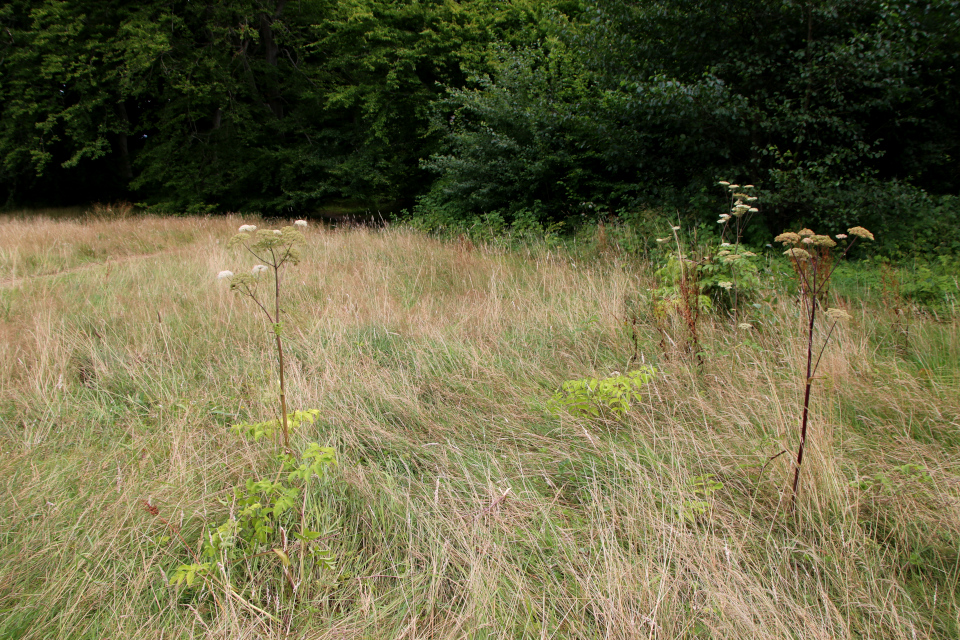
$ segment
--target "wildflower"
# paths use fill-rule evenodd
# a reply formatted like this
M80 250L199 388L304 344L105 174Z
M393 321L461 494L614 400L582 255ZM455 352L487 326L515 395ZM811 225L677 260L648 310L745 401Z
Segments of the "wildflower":
M775 242L780 242L784 244L797 244L800 240L800 235L796 233L792 232L786 232L779 235L775 238Z
M805 244L814 244L815 241L814 241L813 237L806 237L802 238L801 242Z
M667 237L665 238L658 238L655 240L659 243L661 243L665 242L671 238Z
M276 235L282 235L282 231L278 230L273 230L273 234Z
M253 267L251 271L252 275L256 276L267 271L268 267L262 264L258 264Z
M238 231L241 233L248 232L252 232L254 231L258 228L254 225L245 224L245 225L240 226Z
M738 324L738 328L745 331L751 330L754 326L750 323L746 322L743 322Z
M805 228L798 232L799 237L807 237L815 235L815 234L812 230L808 228Z
M731 191L741 187L739 185L732 184L728 187Z
M810 254L806 250L799 248L792 248L785 251L784 254L798 261L805 261L810 259Z
M756 213L758 212L758 208L754 207L750 207L749 210L750 213Z
M835 322L851 320L852 316L844 310L837 308L829 308L826 313L827 317Z
M742 188L747 189L755 188L754 185L746 185Z
M756 257L756 254L752 252L748 251L743 251L740 255L745 258Z
M722 218L722 217L716 221L719 224L724 224L727 222L727 218Z
M836 234L835 237L837 239L845 239L848 237L847 234L841 234Z
M874 236L871 232L864 228L859 226L848 229L848 233L861 238L872 240L874 240Z
M752 202L758 200L758 197L754 196L750 196L745 199L749 202Z
M718 252L717 256L719 257L723 257L731 254L731 252L727 250L723 250L719 252Z
M730 184L729 182L725 181L719 181L719 183L717 184L724 186L729 186Z
M222 270L224 271L219 272L216 279L220 280L232 278L235 274L231 271L227 270Z
M821 235L816 235L811 238L816 246L827 247L835 247L836 243L829 236Z
M727 242L723 242L722 244L721 242L721 246L726 247L732 246L731 243Z
M681 227L679 226L671 226L672 230L676 231L680 230Z
M304 219L299 219L294 222L294 225L300 227L307 227L308 225L307 221Z
M729 291L733 286L733 283L729 281L722 281L718 283L718 287L719 286L724 289Z

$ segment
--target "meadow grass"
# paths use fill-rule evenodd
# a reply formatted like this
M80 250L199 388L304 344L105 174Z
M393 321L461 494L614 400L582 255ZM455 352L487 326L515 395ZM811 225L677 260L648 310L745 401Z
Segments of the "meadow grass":
M609 252L532 245L518 249L440 241L406 229L309 229L302 263L286 275L284 341L289 406L321 409L320 420L290 435L295 449L312 440L335 448L339 465L311 489L308 503L337 567L308 569L294 592L275 556L252 559L223 592L169 585L170 574L198 548L203 531L229 517L234 487L272 473L276 442L244 442L227 429L234 421L276 418L276 366L267 326L215 276L223 269L248 266L224 246L244 219L139 217L112 221L1 220L0 225L0 638L956 638L960 633L960 336L957 319L916 314L909 348L897 348L885 309L862 299L838 300L855 318L837 332L820 365L798 510L789 509L792 456L797 444L805 346L797 307L788 295L773 296L751 332L709 317L702 326L703 368L674 351L662 352L655 328L639 325L642 360L659 372L622 419L594 419L547 412L547 401L563 381L626 370L635 346L623 324L629 302L647 294L653 280L649 266Z

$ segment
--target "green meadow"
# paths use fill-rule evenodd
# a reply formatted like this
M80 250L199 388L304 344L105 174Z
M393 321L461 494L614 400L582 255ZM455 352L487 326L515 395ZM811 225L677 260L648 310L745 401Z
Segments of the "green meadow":
M759 260L763 294L748 328L718 309L699 318L700 362L684 349L686 325L670 313L653 323L650 303L657 267L595 233L560 242L442 239L408 228L306 227L301 263L284 271L283 330L287 403L291 410L318 410L289 434L295 458L313 444L332 448L336 461L304 480L294 505L261 536L227 550L188 584L175 578L180 567L195 563L217 528L241 521L253 484L278 480L279 433L253 440L230 426L278 419L277 363L272 331L248 300L216 277L222 270L249 271L251 260L226 245L241 223L271 224L255 218L118 216L65 219L8 217L0 225L0 638L274 638L481 639L534 638L951 639L960 636L960 333L955 307L892 302L876 268L849 261L838 274L828 302L853 317L833 329L814 382L800 492L791 495L807 354L803 318L789 284L789 265L779 252ZM597 402L593 412L559 408L550 400L572 380L615 378L643 367L656 369L648 381L631 388L621 411ZM817 324L817 345L830 327Z

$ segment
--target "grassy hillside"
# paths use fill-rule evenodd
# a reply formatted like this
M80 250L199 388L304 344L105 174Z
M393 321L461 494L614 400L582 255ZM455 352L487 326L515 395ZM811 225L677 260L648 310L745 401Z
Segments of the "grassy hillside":
M285 327L288 400L294 409L320 409L320 418L292 434L298 452L310 441L335 448L338 464L310 486L302 507L323 535L308 545L277 531L261 556L224 566L207 582L172 586L169 581L215 527L236 516L235 486L275 476L277 443L244 441L227 428L235 422L276 417L276 367L267 326L216 276L220 270L249 270L248 260L225 248L241 219L129 218L97 221L0 220L0 638L956 638L960 633L960 329L957 318L910 313L908 341L888 308L869 297L831 301L854 315L826 349L814 393L812 429L796 512L790 510L791 455L797 444L805 348L796 307L788 295L771 297L765 321L748 330L708 317L701 328L706 361L700 369L641 319L637 326L641 359L659 370L626 414L590 418L548 410L548 401L563 381L628 371L634 346L623 322L628 306L648 293L654 279L648 266L583 247L507 249L431 239L408 230L308 229L303 262L288 272Z

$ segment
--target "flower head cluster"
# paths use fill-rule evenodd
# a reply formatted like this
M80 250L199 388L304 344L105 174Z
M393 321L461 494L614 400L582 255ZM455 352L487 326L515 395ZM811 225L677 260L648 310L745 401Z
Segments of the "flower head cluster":
M852 316L843 309L835 308L829 308L826 313L829 319L834 320L835 322L852 320Z
M753 189L754 185L747 185L743 186L731 184L726 187L731 191L732 198L735 200L729 214L723 214L727 217L720 216L723 221L729 220L730 215L740 217L748 213L757 213L758 209L747 203L757 201L757 198L749 194L748 190Z
M786 250L784 254L798 261L806 261L810 260L811 256L809 252L803 249L794 247Z

